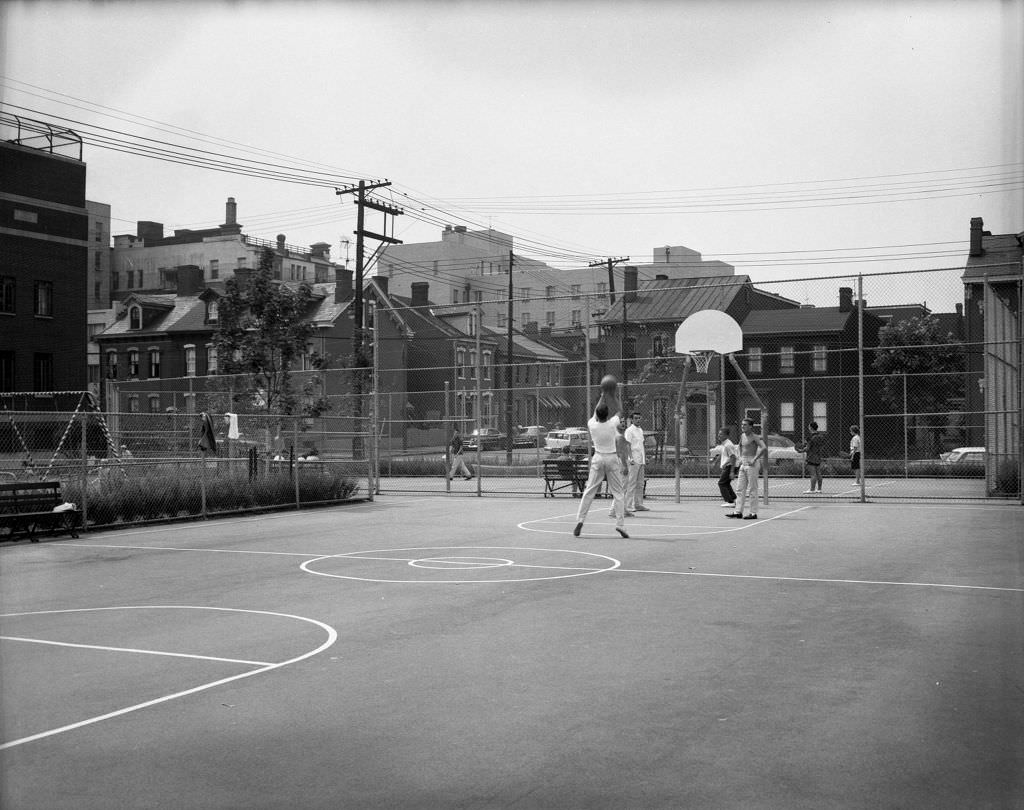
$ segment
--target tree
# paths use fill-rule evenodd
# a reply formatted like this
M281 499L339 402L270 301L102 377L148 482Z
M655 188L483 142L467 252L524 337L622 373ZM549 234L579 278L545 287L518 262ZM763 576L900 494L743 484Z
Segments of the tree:
M271 249L263 249L258 268L245 288L233 278L225 282L225 294L218 302L218 329L213 339L224 374L246 374L248 384L246 392L258 409L270 414L292 414L299 410L304 416L317 416L328 408L327 400L321 395L318 374L308 378L299 392L294 391L292 380L292 367L308 350L316 328L308 316L315 304L312 288L305 281L293 289L274 279L275 255ZM314 352L309 358L314 369L323 369L327 359Z
M879 330L879 342L872 365L874 370L884 375L879 392L880 400L894 412L908 414L908 426L922 419L932 437L931 451L938 447L942 434L950 424L939 415L960 411L965 393L965 351L962 343L950 333L940 334L938 320L934 315L894 322ZM914 444L912 434L907 441Z

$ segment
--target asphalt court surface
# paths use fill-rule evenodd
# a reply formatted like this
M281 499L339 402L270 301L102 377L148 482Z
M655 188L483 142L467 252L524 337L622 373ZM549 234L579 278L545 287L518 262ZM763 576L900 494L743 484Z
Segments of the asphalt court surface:
M618 538L605 499L595 501L579 539L572 536L578 502L569 498L468 499L383 496L371 502L298 512L92 533L77 539L0 547L0 806L17 808L168 807L1018 807L1024 799L1024 564L1024 511L1018 506L772 502L755 521L730 521L716 503L651 499L651 511L626 520L630 540Z

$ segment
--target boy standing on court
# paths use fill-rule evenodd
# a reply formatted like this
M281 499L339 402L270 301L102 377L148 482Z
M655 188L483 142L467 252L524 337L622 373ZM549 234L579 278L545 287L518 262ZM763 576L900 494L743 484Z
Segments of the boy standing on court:
M624 525L624 507L623 488L619 458L616 451L616 438L620 420L618 415L610 416L610 409L602 398L588 424L594 449L587 484L583 492L577 515L577 523L573 531L574 536L579 537L586 517L592 503L603 482L607 480L609 489L614 498L614 507L616 518L616 531L624 538L628 538Z
M738 478L739 489L737 507L735 511L727 514L728 518L757 519L758 491L760 472L760 460L768 451L762 438L753 432L753 422L749 419L743 419L741 425L741 434L739 443L740 467ZM747 515L743 514L748 496L750 500L750 509Z
M453 429L453 435L449 444L449 448L451 455L451 468L447 476L449 480L453 479L455 475L461 471L462 474L466 480L471 480L473 476L463 458L463 446L458 426Z
M731 440L728 428L721 428L718 433L719 444L708 452L713 455L718 452L721 471L718 486L723 499L722 508L733 508L736 501L736 494L733 488L732 483L739 461L738 448Z
M821 464L823 460L823 447L825 439L824 433L818 433L818 424L815 420L809 423L809 433L805 442L797 446L798 450L805 452L805 462L809 469L810 487L804 494L821 493L822 482Z
M630 424L625 431L625 438L629 441L630 453L626 487L625 508L627 512L650 511L643 503L645 478L645 457L644 435L641 425L642 415L635 410L631 417Z

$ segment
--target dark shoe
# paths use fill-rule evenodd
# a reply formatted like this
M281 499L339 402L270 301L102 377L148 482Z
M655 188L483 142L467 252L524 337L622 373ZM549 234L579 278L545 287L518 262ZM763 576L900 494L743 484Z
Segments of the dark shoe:
M573 530L573 534L575 537L579 537L583 526L583 522L578 522Z
M468 476L464 479L468 481L473 479L473 476Z
M621 537L625 539L629 539L629 535L628 534L624 529L616 527L616 531L621 535Z
M756 520L757 518L757 514L750 514L746 516L742 519L749 520Z
M742 514L735 512L731 512L724 515L728 518L742 518Z

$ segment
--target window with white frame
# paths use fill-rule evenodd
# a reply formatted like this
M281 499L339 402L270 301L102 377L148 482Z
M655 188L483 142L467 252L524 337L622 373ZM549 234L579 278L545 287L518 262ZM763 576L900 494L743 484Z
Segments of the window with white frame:
M787 374L793 374L795 370L795 354L793 346L782 346L780 349L780 373Z
M747 351L747 371L750 373L762 373L762 349L759 347L749 347Z
M159 413L161 409L160 408L160 395L149 395L148 398L149 413Z
M161 353L158 348L149 348L149 378L160 378Z
M476 366L477 362L477 353L474 349L469 352L469 371L468 378L474 381L477 377L477 370Z
M217 351L216 346L207 343L206 350L207 375L213 375L217 373Z
M660 334L652 336L651 344L652 346L652 355L656 357L664 356L665 353L664 348L664 336Z
M139 396L134 394L129 396L128 401L129 408L129 412L138 413L140 409L139 404Z
M196 347L192 344L184 346L185 374L187 376L196 376Z
M456 370L457 378L461 379L465 379L465 350L460 348L456 352Z
M218 302L216 298L211 298L206 301L206 322L216 322L218 319Z
M528 323L532 323L532 313L528 311L524 311L521 315L521 323L524 327Z
M142 310L140 306L134 305L129 310L129 329L134 330L138 330L142 328Z
M128 378L137 378L139 374L139 351L135 348L130 348L127 353L128 355Z
M579 326L582 322L582 311L579 309L574 309L571 313L571 324L574 326Z
M556 286L550 285L545 288L545 297L548 299L553 299L556 294Z
M545 316L546 325L554 327L556 320L556 311L546 311Z
M116 351L111 350L106 353L106 359L107 377L110 379L116 379L118 372L118 359Z
M827 369L827 352L825 344L816 344L813 346L812 365L813 372L825 372Z
M492 377L492 351L484 351L482 355L482 367L483 379L488 380Z
M508 322L507 318L507 314L503 313L499 313L497 317L497 325L499 329L507 329Z
M211 259L209 262L209 278L212 280L217 280L219 277L219 260Z
M572 299L579 299L581 294L581 284L572 284L570 288Z
M812 421L817 422L819 432L827 432L827 403L823 401L816 401L812 403Z
M794 433L796 430L795 417L795 404L792 402L782 402L780 405L780 417L779 428L781 433Z

